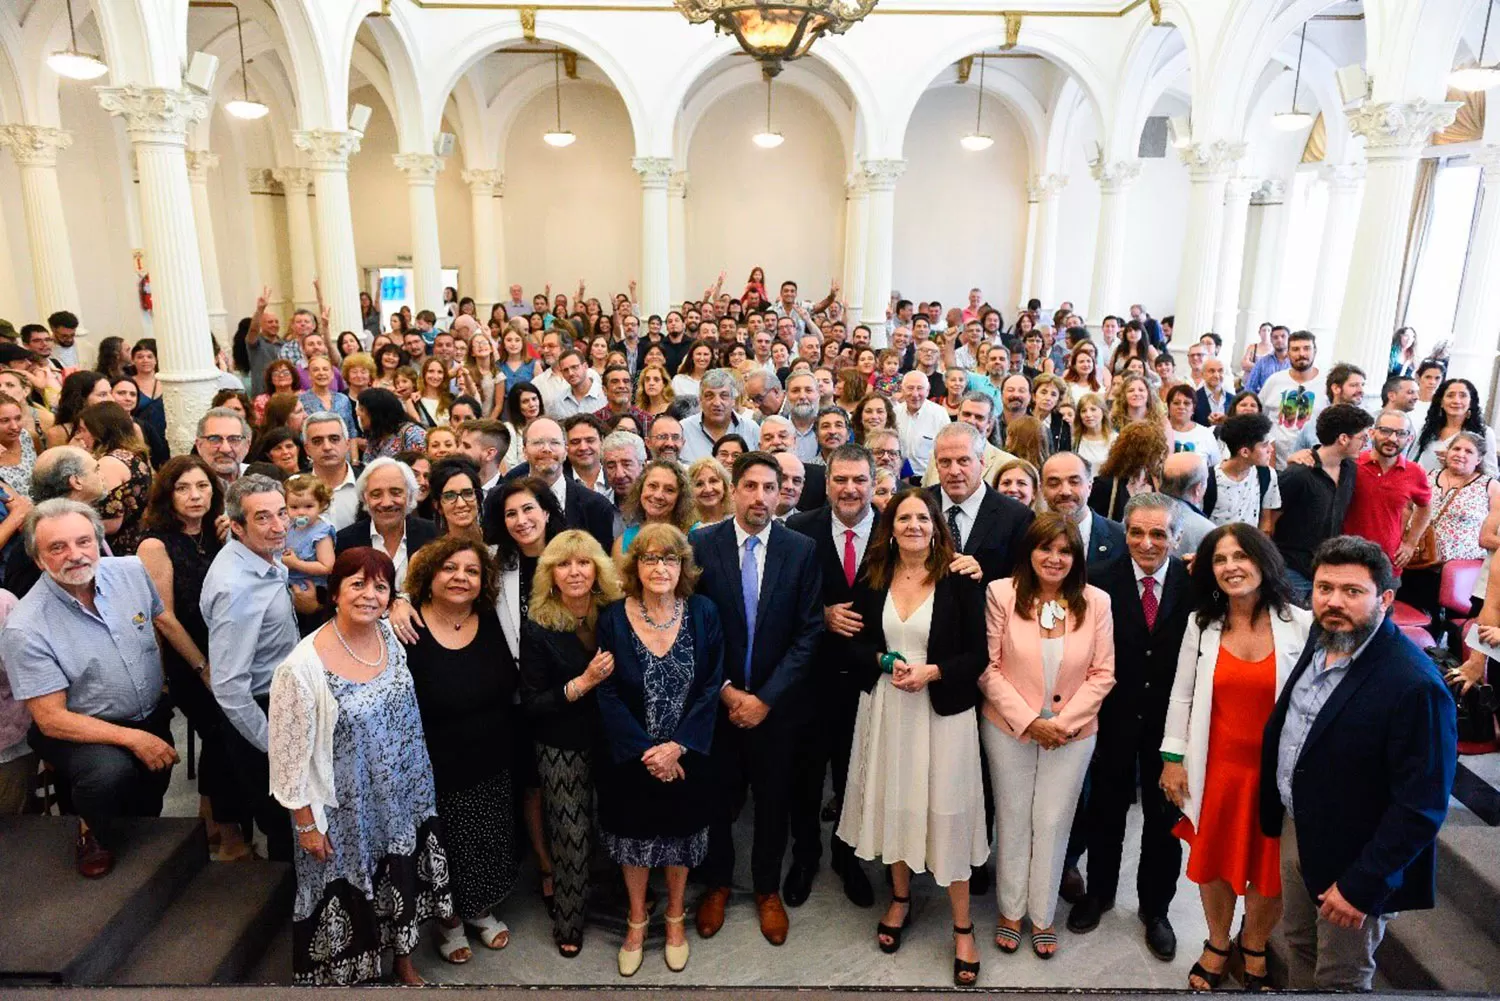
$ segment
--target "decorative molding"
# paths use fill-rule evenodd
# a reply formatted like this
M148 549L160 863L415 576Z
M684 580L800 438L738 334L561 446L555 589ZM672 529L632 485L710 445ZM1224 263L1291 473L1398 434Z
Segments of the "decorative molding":
M1093 178L1100 183L1102 190L1108 193L1116 192L1127 186L1139 176L1142 165L1140 159L1127 159L1107 162L1101 158L1090 163L1090 172Z
M1482 168L1482 181L1487 185L1500 181L1500 145L1487 145L1474 150L1470 155L1470 162Z
M0 125L0 146L9 151L12 157L19 166L31 166L52 167L56 165L58 152L71 146L73 142L72 133L63 129L26 125Z
M349 157L359 151L362 135L354 131L317 129L293 131L293 144L308 155L315 168L322 170L347 170Z
M519 12L520 23L523 33L523 38L528 41L533 41L537 40L536 27L537 6L520 7Z
M187 150L185 155L190 182L197 184L206 183L209 171L218 167L220 162L218 154L202 150Z
M287 167L274 170L273 175L276 182L281 186L283 193L290 192L298 192L310 194L314 177L314 172L311 168L299 167Z
M1022 22L1022 13L1013 11L1004 13L1004 17L1006 32L1006 40L1001 47L1002 51L1013 49L1017 46Z
M1251 195L1251 204L1264 206L1282 204L1285 196L1285 182L1278 178L1268 178L1263 181Z
M1194 176L1210 176L1228 173L1245 155L1247 147L1245 143L1237 143L1224 140L1216 140L1211 142L1193 143L1178 149L1181 158Z
M631 162L633 168L640 176L644 188L658 188L664 190L668 187L675 165L671 157L634 157Z
M968 56L959 60L956 65L957 75L957 84L962 85L967 84L974 65L975 60L974 56Z
M132 84L115 88L98 88L100 103L107 112L123 117L132 140L185 144L187 128L207 115L207 96L187 89L152 88Z
M904 172L907 161L900 159L877 159L864 161L861 165L867 192L892 191L896 182Z
M277 171L271 168L258 167L247 169L246 174L251 195L281 196L285 193L281 183L276 177Z
M473 189L473 193L482 195L487 188L492 197L502 197L505 179L503 170L493 168L476 168L463 170L460 178Z
M1247 205L1250 197L1258 186L1257 179L1241 175L1229 177L1226 184L1225 195L1225 201L1226 205L1238 202L1243 205Z
M1417 157L1433 133L1450 125L1461 106L1461 102L1430 102L1424 99L1406 102L1365 103L1347 113L1352 134L1365 138L1367 154L1379 155L1384 151Z
M1030 178L1027 187L1028 201L1038 201L1049 200L1059 194L1069 184L1069 176L1060 174L1049 174Z
M690 177L688 171L674 171L669 180L668 185L669 196L675 198L686 199Z
M569 79L574 80L578 80L578 54L571 50L565 50L562 54L562 64L564 75Z
M868 193L866 179L862 171L858 170L846 176L845 184L846 198L857 198L866 197Z
M405 174L409 184L430 186L434 184L437 176L446 166L446 158L434 154L422 153L399 153L393 155L393 161L398 170Z
M1333 189L1355 190L1364 181L1366 170L1364 163L1351 163L1349 164L1330 164L1322 166L1319 170L1319 177Z

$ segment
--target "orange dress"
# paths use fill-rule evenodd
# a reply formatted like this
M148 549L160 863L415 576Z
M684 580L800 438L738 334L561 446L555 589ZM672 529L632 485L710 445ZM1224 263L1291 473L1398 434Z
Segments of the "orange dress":
M1203 798L1197 832L1185 818L1177 823L1174 833L1191 846L1186 874L1198 884L1225 879L1239 896L1251 885L1263 896L1274 897L1281 895L1279 839L1266 837L1261 831L1259 813L1262 735L1276 700L1276 660L1274 652L1258 662L1243 661L1221 646L1216 664Z

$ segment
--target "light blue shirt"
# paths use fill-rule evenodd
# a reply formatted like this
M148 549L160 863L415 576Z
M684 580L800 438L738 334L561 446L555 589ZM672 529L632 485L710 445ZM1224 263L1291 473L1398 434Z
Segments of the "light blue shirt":
M205 578L199 607L209 631L208 655L213 692L230 723L248 741L262 751L268 750L268 727L265 714L255 701L255 696L269 694L273 673L299 642L297 622L288 587L288 571L278 558L269 562L232 538L215 558Z
M1264 383L1271 375L1289 368L1290 364L1289 356L1280 360L1273 352L1265 356L1257 361L1244 381L1244 388L1258 395Z
M1297 762L1316 719L1329 698L1346 677L1350 668L1375 636L1373 632L1351 656L1334 666L1328 666L1326 650L1320 645L1316 648L1309 665L1292 686L1286 717L1281 732L1278 748L1276 782L1279 795L1289 815L1293 815L1293 780Z
M165 608L141 561L135 557L103 557L96 567L92 612L46 574L15 607L0 634L0 657L9 675L15 700L22 701L64 691L69 712L112 721L139 721L152 713L162 695L163 675L154 622Z

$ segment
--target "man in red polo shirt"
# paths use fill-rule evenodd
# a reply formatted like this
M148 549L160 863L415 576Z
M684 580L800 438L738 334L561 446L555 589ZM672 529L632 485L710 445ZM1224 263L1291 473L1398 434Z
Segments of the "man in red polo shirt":
M1403 455L1410 442L1412 431L1408 416L1397 409L1385 409L1378 415L1372 433L1371 448L1358 457L1355 491L1344 521L1343 533L1363 537L1377 543L1388 556L1399 574L1412 556L1430 517L1431 487L1424 469ZM1409 522L1406 515L1409 505L1414 507Z

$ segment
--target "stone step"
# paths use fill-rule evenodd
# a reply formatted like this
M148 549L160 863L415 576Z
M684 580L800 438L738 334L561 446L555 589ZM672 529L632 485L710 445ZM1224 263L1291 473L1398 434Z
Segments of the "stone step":
M1453 801L1438 840L1438 890L1444 902L1456 908L1494 944L1500 945L1500 830L1486 823L1457 801Z
M289 926L296 879L290 865L256 860L214 864L199 872L109 982L120 985L165 984L204 984L244 982L278 933Z
M290 919L278 930L259 959L245 975L243 981L250 984L277 985L285 985L293 983L292 960L292 937Z
M1452 900L1440 895L1435 909L1402 913L1388 924L1383 943L1377 953L1377 963L1386 982L1397 989L1473 993L1500 993L1500 946L1480 931L1469 915Z
M74 849L79 822L73 817L27 816L0 818L0 855L7 876L0 880L0 986L33 983L99 984L120 967L189 883L208 865L207 842L201 822L196 819L139 819L120 822L115 869L103 879L87 880L76 873Z

